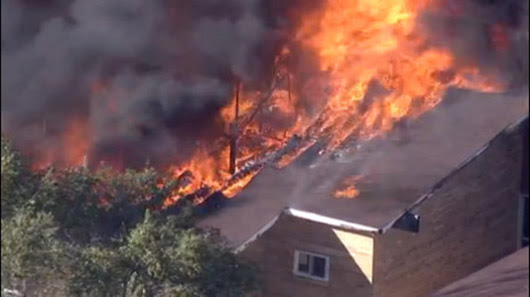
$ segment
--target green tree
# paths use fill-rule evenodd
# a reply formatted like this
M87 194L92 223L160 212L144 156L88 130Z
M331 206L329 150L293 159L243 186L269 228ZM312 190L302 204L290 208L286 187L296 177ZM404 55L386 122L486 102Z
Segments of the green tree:
M256 285L251 268L238 262L233 254L217 233L194 228L194 209L183 200L176 216L168 216L172 211L163 211L160 207L166 198L178 188L179 181L172 178L171 174L161 173L151 168L119 172L107 167L92 171L86 168L49 169L42 171L32 171L27 168L24 158L2 137L2 221L1 238L2 258L2 287L26 293L30 296L137 297L165 296L188 297L240 297L255 289Z
M183 227L182 218L174 217L163 219L154 217L148 213L143 222L137 225L116 249L90 248L85 260L81 261L71 285L71 292L77 295L96 296L122 296L133 297L155 296L204 297L208 296L229 297L243 296L256 288L252 271L250 268L237 262L231 251L222 244L219 237L213 233L203 232L196 229Z
M21 175L23 170L21 157L18 152L13 149L10 142L3 136L1 138L1 214L2 218L11 215L14 206L20 202L17 196L17 184L20 180Z
M24 184L25 204L52 213L60 226L60 233L78 243L90 243L93 239L106 240L122 236L131 228L141 221L148 201L153 197L163 195L162 190L157 187L156 180L159 174L152 169L137 171L128 170L124 172L116 172L108 168L103 168L93 172L84 167L56 170L51 168L44 172L38 172L32 173L31 181Z
M2 288L16 289L25 294L31 291L31 295L46 294L45 296L58 296L63 289L58 281L64 279L62 270L69 259L64 244L57 239L56 235L58 227L49 213L37 212L27 208L18 210L15 215L8 219L1 219L1 268Z

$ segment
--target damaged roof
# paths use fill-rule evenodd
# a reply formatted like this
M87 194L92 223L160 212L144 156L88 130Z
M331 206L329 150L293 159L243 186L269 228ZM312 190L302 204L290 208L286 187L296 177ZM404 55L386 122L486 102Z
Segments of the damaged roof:
M404 210L414 203L434 185L484 146L487 142L511 123L529 114L527 96L507 96L491 94L482 94L460 90L451 90L445 100L433 110L397 129L385 137L356 144L351 150L332 155L318 155L318 148L310 149L284 169L265 168L242 192L232 199L221 209L203 218L198 225L217 228L235 247L240 245L273 220L286 208L297 210L305 214L313 214L324 220L355 224L367 230L383 228L403 214ZM356 187L360 194L353 199L333 197L333 193L347 177L360 176ZM309 220L312 215L306 215Z

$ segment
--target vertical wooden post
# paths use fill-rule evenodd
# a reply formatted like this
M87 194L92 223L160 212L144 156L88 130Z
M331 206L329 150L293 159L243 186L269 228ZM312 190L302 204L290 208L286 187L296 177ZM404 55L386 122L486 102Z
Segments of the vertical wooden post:
M229 131L230 152L229 153L229 170L230 174L234 174L236 169L237 149L237 141L239 130L238 124L239 110L239 100L240 84L239 80L236 84L235 97L235 111L234 122L230 124Z
M230 139L230 146L229 167L229 172L230 174L234 174L236 169L237 147L237 138L233 131L236 130L236 125L232 124L230 128L231 132Z
M238 81L236 85L235 103L235 115L234 120L236 124L238 122L239 112L239 98L240 86L240 82Z
M290 106L292 104L291 95L291 77L289 71L287 74L287 79L288 97L288 102ZM284 130L283 137L286 138L287 138L287 130Z

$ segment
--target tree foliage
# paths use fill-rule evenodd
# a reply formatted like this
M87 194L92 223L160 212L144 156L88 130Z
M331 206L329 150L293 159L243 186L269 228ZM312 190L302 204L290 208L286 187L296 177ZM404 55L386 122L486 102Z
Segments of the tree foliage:
M51 214L43 212L37 212L27 209L18 209L14 216L6 220L2 219L1 224L2 270L2 286L13 288L26 292L52 293L62 289L56 287L57 282L62 279L62 264L69 259L63 243L57 239L56 234L58 228Z
M116 248L95 247L86 250L80 263L72 289L76 294L83 293L93 296L192 296L196 297L209 296L243 296L245 292L254 289L252 271L237 262L233 254L220 243L216 235L191 228L183 228L178 217L170 217L166 219L155 218L149 212L143 222L139 223Z
M17 195L17 182L20 181L23 168L22 165L22 161L20 155L12 147L9 141L2 136L1 141L1 212L2 218L11 215L13 208L20 203Z
M221 297L244 296L255 289L256 285L251 268L239 262L217 233L193 228L194 217L192 207L184 207L177 215L169 216L156 208L172 190L175 183L166 176L150 168L117 172L107 166L94 171L85 168L49 169L37 172L27 169L23 157L2 137L2 267L2 289L9 289L31 295L48 296L116 296L137 297L160 296L197 297Z

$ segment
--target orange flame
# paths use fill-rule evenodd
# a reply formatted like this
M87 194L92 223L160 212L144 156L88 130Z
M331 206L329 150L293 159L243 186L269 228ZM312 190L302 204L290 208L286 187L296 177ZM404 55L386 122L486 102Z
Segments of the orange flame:
M333 197L338 198L352 199L356 197L360 194L360 192L357 188L356 185L362 177L363 176L354 176L346 178L341 184L340 187L333 192Z
M434 107L440 102L447 87L454 85L464 85L483 89L485 84L468 82L460 73L455 73L448 81L439 80L439 74L457 69L452 57L447 51L434 48L421 49L425 38L415 29L416 15L431 1L410 1L406 0L382 2L368 0L352 1L329 0L322 17L306 18L297 36L298 40L318 53L320 60L320 68L329 74L332 90L325 110L322 116L324 121L322 130L332 128L333 132L330 148L335 147L344 141L354 130L359 130L360 134L368 138L391 129L394 123L405 117L414 117ZM368 85L375 80L387 90L386 94L374 95L370 98L366 98ZM377 102L364 112L360 107L367 99Z
M63 140L63 147L65 148L64 157L67 163L73 166L80 166L84 165L87 161L86 159L89 148L88 129L85 121L81 120L73 120L64 135Z
M459 69L450 53L442 49L424 47L425 36L416 30L416 18L421 10L432 2L427 0L400 0L383 2L368 0L349 1L328 0L324 10L305 16L294 39L307 50L314 51L318 55L321 74L316 74L306 88L310 89L316 84L327 90L327 102L322 112L316 115L308 115L296 108L298 96L291 91L290 85L295 78L280 62L292 52L285 47L276 60L278 72L276 79L283 76L284 84L273 86L270 92L252 92L240 88L239 95L238 117L236 126L238 130L238 160L254 160L284 144L292 135L303 134L313 139L328 139L327 150L331 150L340 145L352 135L366 139L379 135L393 128L394 124L405 117L415 117L436 106L441 100L446 89L451 86L467 87L488 91L495 91L502 88L480 76L477 69ZM231 185L227 185L228 145L220 140L221 146L209 154L200 147L195 156L176 173L189 169L194 175L194 181L183 190L183 194L192 193L207 184L212 190L222 190L226 196L232 197L248 184L257 172L252 172ZM254 119L272 113L291 119L291 126L269 131ZM236 100L234 95L231 101L220 113L224 126L228 129L235 120ZM349 185L334 193L335 197L351 198L360 194L354 184L359 180L355 177L347 181ZM286 166L315 142L310 140L293 152L282 157L278 162L279 167ZM367 93L372 82L377 82L385 91L368 98Z
M42 149L38 158L32 165L32 170L42 170L54 164L73 166L82 166L86 164L88 151L90 146L89 133L87 123L84 119L74 118L71 119L69 124L59 137L60 144L62 145L55 148Z
M481 76L478 69L468 67L464 69L456 65L452 55L446 50L426 46L426 34L417 28L417 17L424 8L435 3L430 0L400 0L386 1L360 0L353 1L327 0L324 9L305 15L294 35L294 43L317 56L319 69L301 88L305 90L320 90L325 102L320 113L308 113L299 107L302 95L295 92L291 87L297 80L295 73L290 71L283 61L294 52L285 46L274 62L277 70L269 90L258 91L246 89L244 85L238 87L230 103L220 110L219 117L227 135L208 145L200 145L188 162L172 168L175 178L188 171L192 175L190 181L169 196L165 203L166 207L183 197L204 189L206 194L221 190L227 197L234 197L260 170L254 170L234 181L228 171L229 142L237 136L237 168L242 168L246 162L258 159L285 146L294 134L306 140L295 149L276 160L276 166L285 166L318 140L324 142L325 151L333 150L347 141L350 137L369 139L387 132L403 118L416 117L436 106L442 99L446 88L453 86L471 88L487 91L499 91L501 86ZM68 160L76 164L87 148L82 139L82 134L73 131L67 139L68 146L79 142L79 149L67 154ZM359 194L354 185L349 186L335 193L335 197L350 198ZM495 43L505 44L503 32L493 27ZM102 82L93 85L93 92L100 92L106 87ZM281 126L262 119L281 119ZM112 110L116 107L110 99L108 109ZM75 123L72 131L79 130ZM373 91L378 84L380 91ZM236 95L240 103L236 106ZM237 120L235 114L237 107L238 111Z

